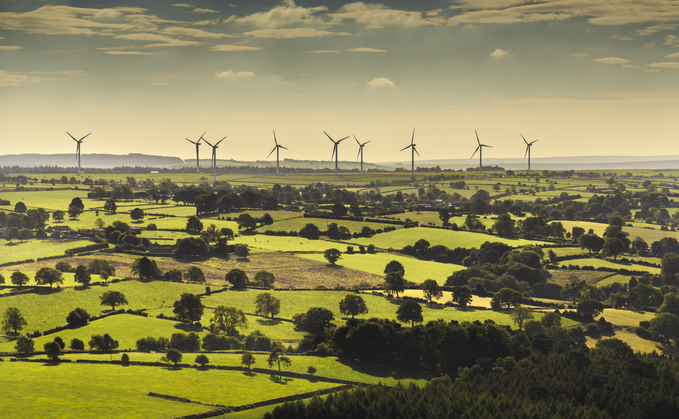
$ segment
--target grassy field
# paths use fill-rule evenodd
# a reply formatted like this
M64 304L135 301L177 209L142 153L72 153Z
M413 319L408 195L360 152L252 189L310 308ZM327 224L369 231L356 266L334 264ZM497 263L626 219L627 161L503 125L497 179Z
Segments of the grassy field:
M438 245L444 245L451 249L458 247L467 248L479 248L484 242L500 242L505 243L511 246L522 246L534 244L543 244L546 242L518 239L508 239L481 233L477 233L465 231L457 231L419 227L403 229L376 235L370 238L361 238L348 240L352 243L359 245L366 245L373 244L380 248L387 248L400 249L407 245L413 245L419 240L424 238L429 242L431 246Z
M570 260L558 263L558 265L564 266L568 266L570 265L583 267L584 266L591 266L595 268L599 267L603 267L615 269L625 269L641 271L646 271L654 275L660 274L661 270L660 268L644 266L645 265L639 265L628 262L623 262L619 260L591 258L585 258L583 259L578 259Z
M31 259L36 259L40 257L47 257L60 255L64 255L66 250L77 247L93 244L93 242L85 240L67 241L45 240L31 240L23 242L13 241L11 245L5 240L0 240L0 263L6 263L15 261L19 261Z
M171 402L146 396L150 392L186 398L203 403L227 405L242 405L264 400L337 386L329 383L295 378L285 380L283 384L276 382L267 374L246 374L236 371L212 370L199 370L191 368L182 368L77 364L63 364L54 366L50 364L16 362L4 366L0 371L0 379L4 384L0 402L3 407L3 417L21 418L27 415L34 417L113 417L166 418L211 410L209 406ZM224 383L229 383L227 392L224 387Z
M615 274L607 277L601 280L594 283L594 285L599 286L603 286L608 285L614 283L618 283L627 284L632 276L621 275L619 274Z
M434 279L442 286L448 277L454 272L465 268L459 265L439 263L432 261L425 261L402 255L387 253L365 254L349 254L343 253L341 259L336 263L340 267L346 267L368 272L383 276L385 267L390 261L395 260L399 261L405 268L405 279L417 283L421 283L427 279ZM322 254L299 254L300 257L306 258L322 262L326 261Z

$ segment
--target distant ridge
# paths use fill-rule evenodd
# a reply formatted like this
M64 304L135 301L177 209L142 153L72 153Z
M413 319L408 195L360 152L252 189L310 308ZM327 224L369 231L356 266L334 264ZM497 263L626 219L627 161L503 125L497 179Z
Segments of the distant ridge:
M180 167L184 165L183 160L177 157L158 156L132 153L124 155L104 154L81 154L81 163L82 167L100 168L110 168L123 166L162 167L178 166ZM0 156L0 166L38 167L43 166L74 167L77 165L74 154L29 154L7 155Z

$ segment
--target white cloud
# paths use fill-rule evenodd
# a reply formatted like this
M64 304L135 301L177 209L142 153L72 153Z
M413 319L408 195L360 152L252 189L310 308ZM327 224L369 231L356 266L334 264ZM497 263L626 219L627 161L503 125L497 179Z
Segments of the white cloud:
M219 33L215 33L193 28L188 28L172 26L173 27L167 27L162 29L160 33L171 36L187 36L197 38L215 38L236 37L233 35Z
M610 64L615 65L626 64L630 62L631 61L626 59L615 57L608 57L604 58L600 58L593 60L599 63Z
M100 35L102 30L130 30L135 28L134 24L124 23L96 22L90 19L103 10L97 9L77 8L66 6L44 6L35 10L22 13L8 12L0 13L0 30L13 30L25 33L51 35Z
M344 20L349 19L372 28L378 28L386 26L413 26L437 25L438 23L430 19L423 17L423 12L397 10L393 10L382 4L366 4L362 2L356 2L341 6L336 13L331 13L327 15L333 18L334 23L340 23ZM437 15L439 11L426 12L424 15L433 17Z
M262 50L262 48L256 47L237 45L225 44L227 45L216 45L210 48L212 51L227 52L249 51L253 51Z
M257 13L243 17L231 16L225 22L232 22L242 24L248 24L260 27L273 28L302 24L307 25L317 25L324 24L322 19L313 15L319 12L328 10L327 6L320 6L308 8L297 6L292 0L286 0L280 5L275 7L269 11Z
M24 48L21 46L0 46L0 51L18 50L20 50Z
M495 58L503 58L511 56L510 51L498 48L489 54L490 57Z
M39 82L44 80L44 79L19 73L7 72L0 69L0 86L19 86L26 85Z
M216 75L218 78L229 79L244 79L256 76L253 72L245 71L239 71L235 72L232 70L227 70L229 71L217 72L216 71Z
M672 0L600 0L594 1L578 0L458 0L455 5L449 8L460 12L448 20L451 24L470 23L502 23L507 24L523 22L552 21L575 18L586 18L590 24L603 25L622 25L636 23L663 23L679 21L679 2Z
M609 38L614 39L626 41L631 41L635 39L628 36L610 35Z
M647 66L657 68L666 68L679 69L679 62L662 62L658 63L655 63L647 64Z
M148 55L155 55L155 53L144 52L134 51L125 51L113 50L109 50L104 52L105 54L110 55L129 55L133 56Z
M183 3L177 3L175 4L170 5L176 7L193 8L194 6L189 4Z
M93 16L93 20L101 22L114 22L118 21L123 17L123 13L114 9L110 9L106 8L108 9L103 9L97 12Z
M679 40L676 36L672 35L667 35L665 39L665 41L663 45L675 46L679 46Z
M171 47L190 46L201 45L202 42L181 40L164 35L147 33L133 33L129 34L123 34L115 35L114 38L136 41L141 41L156 42L158 43L144 45L145 48L152 47Z
M569 55L577 58L587 57L589 55L586 53L573 53Z
M645 29L636 30L636 34L642 36L648 36L658 32L675 29L677 25L675 24L659 24L657 25L650 26Z
M198 8L196 8L192 11L195 13L207 14L210 13L219 13L218 11L210 9Z
M674 59L675 58L679 58L679 52L677 53L670 54L666 56L664 57L666 58L670 58Z
M372 80L366 83L370 86L373 87L384 87L391 88L395 87L395 86L394 82L393 82L387 78L382 78L384 77L378 78L377 77Z
M364 48L353 48L346 51L353 52L386 52L386 50L376 49L372 48L368 48L362 47Z
M333 50L316 50L314 51L303 51L299 53L317 54L332 53L336 53L339 51Z
M288 28L286 29L270 29L245 32L244 35L259 38L276 38L281 39L304 38L333 37L331 36L351 36L351 33L341 32L334 32L309 28Z

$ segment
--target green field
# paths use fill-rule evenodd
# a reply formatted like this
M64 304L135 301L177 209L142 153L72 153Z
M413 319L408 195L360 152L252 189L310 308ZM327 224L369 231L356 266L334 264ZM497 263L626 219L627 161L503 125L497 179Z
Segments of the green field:
M618 260L591 258L585 258L583 259L577 259L564 261L557 264L563 266L568 266L570 265L583 267L584 266L591 266L595 268L602 267L616 269L624 269L650 272L652 274L656 275L660 274L661 270L660 268L644 266Z
M338 266L356 269L380 275L384 275L384 270L386 266L390 261L395 260L399 261L405 268L405 279L417 283L421 283L428 279L435 279L440 285L444 284L448 276L452 275L453 272L466 269L459 265L440 263L432 261L425 261L403 255L388 253L364 254L349 254L343 253L341 258L337 263ZM306 258L322 262L326 261L322 254L299 254L300 257Z
M10 246L8 241L0 239L0 263L6 263L10 262L54 256L65 255L66 250L93 244L93 242L84 240L69 241L49 240L33 240L21 242L14 240Z

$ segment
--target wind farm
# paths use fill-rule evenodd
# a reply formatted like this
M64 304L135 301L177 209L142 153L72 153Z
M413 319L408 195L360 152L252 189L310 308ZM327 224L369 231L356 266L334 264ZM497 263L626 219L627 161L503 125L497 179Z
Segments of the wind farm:
M218 146L226 137L223 137L222 139L217 142L213 145L205 139L203 137L203 139L212 149L211 166L213 170L213 179L215 183L217 180L217 176L216 172L217 166L217 160L216 153Z
M527 169L530 173L531 167L531 149L532 145L538 141L537 139L529 143L521 133L521 136L526 145L526 151L524 157L525 159L527 155L528 161L528 165Z
M290 150L289 149L279 144L278 143L276 137L275 130L273 130L273 134L275 143L274 147L267 157L268 158L275 150L276 154L276 173L280 175L280 158L279 153L281 148L286 150Z
M366 145L372 141L363 142L365 143L360 143L354 134L354 139L355 139L359 147L358 153L357 156L357 161L360 156L360 171L363 172L363 167L364 149L365 145Z
M488 148L492 148L492 146L486 145L481 143L479 139L477 131L475 129L475 133L478 145L476 149L470 158L470 159L473 158L476 153L479 152L479 172L483 174L483 158L482 160L483 153L483 149L484 147Z
M186 140L187 141L195 145L196 149L196 173L200 173L200 164L199 153L200 141L203 140L203 136L204 136L206 132L204 132L197 141L193 141L188 139L189 138L185 138Z
M350 137L348 136L347 136L336 141L328 134L324 131L323 130L324 133L330 140L333 144L333 150L331 158L331 161L334 157L335 161L335 174L338 174L338 148L340 143L344 140Z
M77 168L79 177L82 173L81 168L81 145L84 139L90 135L92 134L90 133L89 133L83 137L78 140L70 134L71 133L66 132L77 144L75 156L77 163Z
M420 156L416 149L416 144L414 144L414 136L415 128L413 128L413 130L411 140L411 144L407 146L400 150L401 152L408 149L409 148L411 148L411 174L414 175L415 171L415 161L414 157L415 153L417 153L419 157Z

